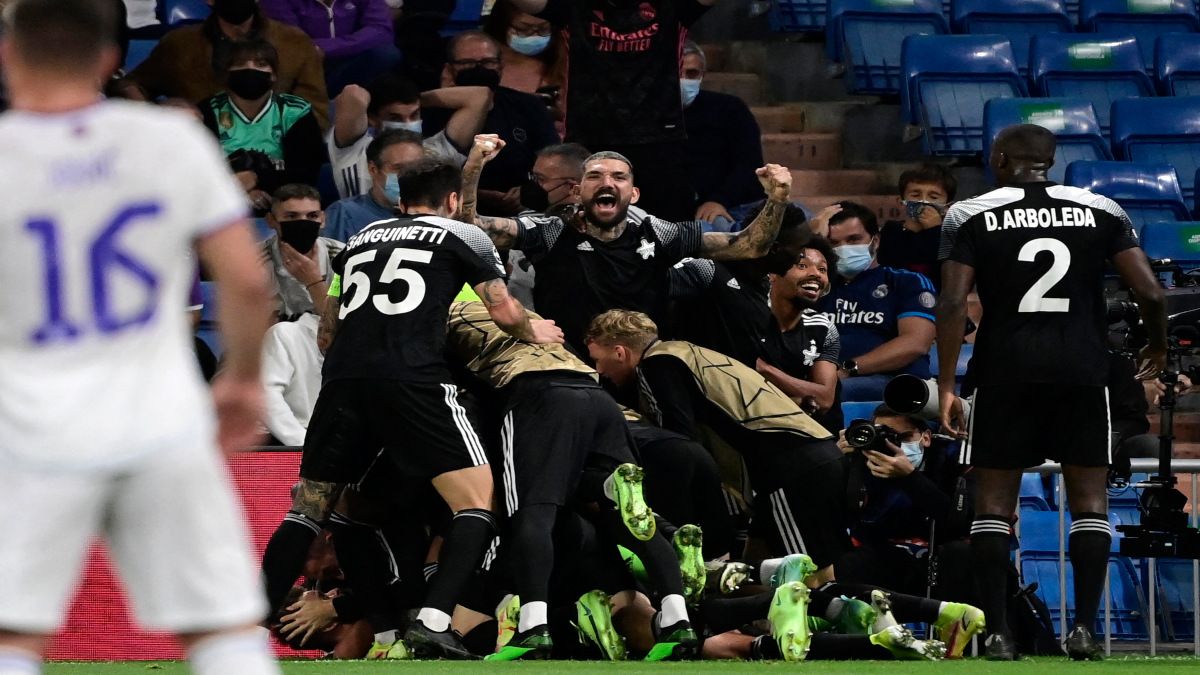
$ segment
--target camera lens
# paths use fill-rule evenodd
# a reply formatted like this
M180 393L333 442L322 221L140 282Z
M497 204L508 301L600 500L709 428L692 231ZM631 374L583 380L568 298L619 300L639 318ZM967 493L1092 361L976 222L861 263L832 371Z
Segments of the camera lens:
M852 447L860 449L871 447L876 442L877 436L877 432L874 424L870 421L861 419L853 421L846 431L846 440Z

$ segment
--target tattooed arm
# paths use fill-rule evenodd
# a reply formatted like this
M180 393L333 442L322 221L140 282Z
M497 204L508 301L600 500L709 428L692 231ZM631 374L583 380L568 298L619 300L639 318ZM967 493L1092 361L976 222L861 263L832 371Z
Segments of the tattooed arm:
M767 254L778 233L785 209L789 202L792 177L788 169L779 165L769 164L756 171L768 199L761 211L752 223L739 233L705 233L702 238L700 257L718 260L736 260L756 258Z
M522 304L510 295L503 279L494 279L475 286L475 290L481 299L493 321L503 330L521 341L540 344L563 342L563 332L550 320L532 320Z
M476 136L474 144L463 167L462 178L461 202L458 219L478 226L487 234L497 248L501 250L510 250L517 239L518 227L514 219L479 216L477 209L479 177L485 164L493 158L506 144L495 134L481 134Z

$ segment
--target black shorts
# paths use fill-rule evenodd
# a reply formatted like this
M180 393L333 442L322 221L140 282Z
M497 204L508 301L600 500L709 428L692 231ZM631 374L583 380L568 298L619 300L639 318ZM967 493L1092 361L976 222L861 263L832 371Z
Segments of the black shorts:
M847 530L845 464L839 455L816 465L798 458L802 456L828 456L829 446L837 447L833 440L815 440L757 448L755 454L746 458L754 492L751 534L768 540L773 555L800 553L808 554L819 568L834 564L849 546Z
M321 389L306 435L300 471L301 478L336 483L358 483L376 460L389 459L406 476L429 478L451 471L488 464L484 448L457 396L457 388L453 384L403 382L388 380L344 379L328 383Z
M598 385L588 377L537 375L523 375L512 383L501 433L501 444L504 455L503 478L506 511L511 517L521 506L537 504L566 505L578 487L585 467L592 466L614 470L619 464L634 461L633 445L623 417L615 401Z
M960 464L995 469L1022 469L1039 465L1048 459L1073 466L1092 467L1106 466L1111 462L1110 419L1107 388L1103 387L1031 383L1014 385L982 386L977 388L971 407L968 425L968 438L962 445Z

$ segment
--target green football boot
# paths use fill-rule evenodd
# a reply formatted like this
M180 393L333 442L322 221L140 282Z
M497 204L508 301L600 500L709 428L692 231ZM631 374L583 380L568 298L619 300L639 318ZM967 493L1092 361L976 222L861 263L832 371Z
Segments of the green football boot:
M612 624L611 598L601 590L594 590L581 596L576 603L577 616L575 625L580 634L582 641L598 648L605 658L611 661L622 661L626 659L626 646L624 640L617 632Z
M806 658L811 642L808 612L810 591L802 582L790 582L776 590L767 617L771 627L771 634L778 644L780 653L784 660L790 662L799 662Z
M643 468L631 463L626 463L619 466L612 474L612 482L613 496L623 522L634 537L641 541L649 541L656 532L656 524L653 513L644 500L642 487L644 476Z

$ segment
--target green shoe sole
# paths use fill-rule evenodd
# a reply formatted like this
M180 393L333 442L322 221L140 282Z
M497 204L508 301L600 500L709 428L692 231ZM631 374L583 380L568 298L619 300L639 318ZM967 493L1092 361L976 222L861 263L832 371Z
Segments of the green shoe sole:
M627 463L619 466L613 473L613 484L617 506L623 521L627 528L638 540L648 541L656 534L656 525L653 513L644 500L642 487L644 476L643 468L631 463Z
M602 591L596 590L582 595L576 604L577 618L576 627L585 641L594 644L609 661L624 661L627 655L625 643L612 624L610 597Z
M684 589L685 598L689 603L696 604L702 599L707 576L703 554L703 537L701 528L695 525L683 525L676 531L673 538L673 542L679 563Z
M797 662L805 660L811 644L811 635L807 611L809 604L810 590L800 582L792 582L776 590L768 615L773 637L776 641L783 659L789 662Z

